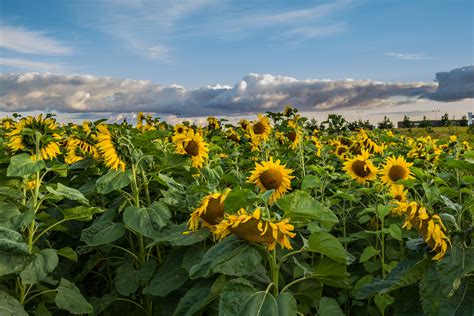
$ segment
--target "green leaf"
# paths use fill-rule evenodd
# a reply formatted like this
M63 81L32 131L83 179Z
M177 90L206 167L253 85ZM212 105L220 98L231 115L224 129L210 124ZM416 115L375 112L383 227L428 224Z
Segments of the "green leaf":
M288 292L283 292L278 295L276 299L278 307L278 312L279 316L293 316L297 315L297 304L296 300L293 296L293 295Z
M211 290L210 286L209 281L202 281L193 285L193 287L186 292L184 296L180 299L177 307L173 315L179 316L183 315L188 316L197 315L200 310L205 307L208 300L209 295L211 294Z
M389 234L395 239L401 241L402 239L402 232L399 226L395 224L391 224L388 229Z
M0 195L2 195L8 197L12 199L20 199L22 196L22 194L20 190L18 189L6 186L0 186Z
M139 233L146 237L153 238L162 228L168 224L171 217L171 214L168 208L164 203L160 202L155 202L148 208L140 208L132 206L127 207L124 212L123 217L124 222L126 226Z
M261 196L260 195L261 200L265 202L265 203L269 203L268 202L270 198L273 194L276 191L273 189L265 191Z
M82 194L79 190L62 185L64 184L58 183L56 189L52 188L53 187L47 186L46 188L50 193L54 195L62 198L66 198L80 202L82 204L88 205L89 203L88 199Z
M178 289L185 283L188 278L188 274L186 270L182 267L182 253L175 251L167 256L165 261L158 272L153 278L148 286L143 290L143 294L150 294L156 296L163 297L167 295L173 291Z
M43 169L45 167L45 163L43 160L33 161L28 154L24 153L11 157L9 165L7 169L7 177L23 177L28 176Z
M392 304L393 304L394 300L395 299L388 294L386 293L383 294L376 294L374 298L375 303L377 307L381 313L384 313L385 309Z
M55 302L58 307L67 311L73 314L84 314L93 313L93 306L87 302L77 287L71 282L66 279L61 278L60 284L57 289L57 293L55 298Z
M276 205L284 212L285 217L289 217L292 222L307 222L317 220L326 228L330 228L339 221L337 217L331 210L312 198L307 192L301 191L295 191L282 197L276 201Z
M15 298L2 291L0 291L0 315L7 316L28 316L23 307Z
M336 261L340 263L351 264L355 259L355 257L346 251L342 245L335 237L330 234L326 232L315 232L310 235L308 242L308 250L316 252L323 254Z
M232 212L253 204L258 198L252 190L246 189L241 190L239 189L232 189L227 196L224 204L224 208L226 212Z
M252 285L247 279L239 278L230 280L226 283L220 295L219 306L219 316L228 316L241 315L240 310L243 305L256 291Z
M250 244L246 241L235 238L228 238L211 247L203 257L200 263L192 267L190 271L190 278L195 279L201 277L208 277L214 273L220 273L225 275L238 276L245 276L250 275L260 267L261 263L261 257L257 250Z
M359 262L362 263L367 261L374 256L379 254L380 252L380 251L375 249L373 246L367 246L362 253L360 258Z
M345 315L341 308L340 307L336 299L332 298L324 297L322 297L319 302L318 315L323 316L343 316Z
M48 276L56 267L58 263L58 257L55 249L44 249L40 251L40 253L36 254L31 263L22 271L20 275L24 283L29 284L35 284L40 282Z
M325 257L320 259L314 267L314 271L311 277L313 277L323 284L325 284L333 287L344 288L349 288L350 286L349 274L346 269L346 265L343 263L339 263L329 258Z
M382 219L384 218L390 213L391 209L391 205L387 204L387 205L378 204L380 205L377 205L376 211L378 218Z
M116 170L118 171L111 170L106 174L99 178L96 183L97 192L101 194L107 194L115 190L121 189L129 185L131 181L131 171L127 169L126 171Z
M466 171L471 174L473 174L474 172L474 164L469 162L465 160L459 160L449 159L440 164L440 165L445 167L454 169L458 169Z
M99 218L89 227L83 230L81 234L81 241L85 242L89 246L98 246L108 244L113 242L119 239L124 235L126 231L124 226L120 223L115 223L109 220L104 219L107 217Z
M129 296L135 293L141 285L145 285L150 279L152 277L156 267L155 261L151 260L145 262L142 267L138 270L134 269L133 265L127 262L118 267L116 271L115 283L117 291L122 295Z
M357 299L365 299L374 294L379 293L381 294L390 292L401 288L406 287L419 281L423 274L432 263L430 259L426 259L420 260L416 258L404 258L397 265L388 275L385 279L376 279L372 282L364 285L357 294Z
M4 227L13 228L11 224L11 220L15 217L19 215L20 213L17 206L13 204L8 202L0 201L0 225Z
M321 185L321 182L320 178L314 175L308 175L303 179L301 187L302 190L317 188Z
M153 238L156 243L163 242L167 242L174 246L187 246L195 244L207 239L211 232L207 229L202 229L194 231L187 231L186 223L184 223L180 225L172 225L169 229L165 229L157 234L156 236L153 236Z
M66 247L59 249L57 252L57 254L66 258L74 262L77 262L78 260L78 256L76 252L70 247Z
M73 208L63 209L62 211L64 215L64 219L71 219L85 221L89 221L93 219L93 215L103 212L103 210L97 207L93 207L85 206L81 205Z
M268 292L264 291L260 291L251 295L250 297L243 306L238 315L244 315L267 316L271 316L278 315L278 304L274 296Z

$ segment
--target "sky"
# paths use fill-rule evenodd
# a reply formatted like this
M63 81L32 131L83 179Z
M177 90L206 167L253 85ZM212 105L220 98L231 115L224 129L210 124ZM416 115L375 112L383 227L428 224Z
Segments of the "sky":
M68 1L0 0L0 114L15 111L56 111L74 117L85 117L85 113L103 114L114 117L141 110L167 117L196 117L210 115L248 115L269 110L280 110L288 103L315 115L332 111L358 118L363 110L366 118L378 119L382 112L397 115L408 113L419 116L445 111L458 116L474 109L474 62L474 3L468 0L385 0L284 1L272 0L239 1L221 0L74 0Z

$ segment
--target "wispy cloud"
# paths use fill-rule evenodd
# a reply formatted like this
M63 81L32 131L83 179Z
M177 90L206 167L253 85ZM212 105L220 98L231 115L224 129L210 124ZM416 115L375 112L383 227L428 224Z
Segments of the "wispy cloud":
M4 25L0 25L0 47L15 51L16 52L27 54L46 55L66 55L72 53L73 49L69 46L43 32L29 30L23 27Z
M29 71L52 72L63 72L67 71L67 68L64 64L47 62L41 61L33 60L18 58L5 58L1 57L0 60L0 65L11 67L15 68Z
M419 53L404 53L388 52L390 53L386 53L383 55L390 57L403 60L422 60L429 59L432 57L425 55L427 54Z

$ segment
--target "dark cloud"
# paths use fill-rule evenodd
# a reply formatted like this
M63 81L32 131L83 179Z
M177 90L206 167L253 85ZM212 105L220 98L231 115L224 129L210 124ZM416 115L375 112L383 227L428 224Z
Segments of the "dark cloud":
M167 115L192 116L215 115L238 115L281 110L287 104L291 104L303 111L335 110L359 107L373 108L378 106L395 105L401 102L399 97L411 99L433 92L436 87L435 83L387 83L368 80L298 80L290 77L269 75L249 74L232 87L218 85L189 90L179 85L157 85L147 81L131 80L83 75L66 75L43 73L24 73L20 74L0 74L0 111L56 111L64 113L99 112L110 112L114 113L144 111Z
M465 67L459 68L446 72L442 72L436 73L436 81L439 83L438 88L435 92L426 94L422 97L438 101L443 101L447 102L452 101L456 101L469 98L474 98L474 66L467 66Z

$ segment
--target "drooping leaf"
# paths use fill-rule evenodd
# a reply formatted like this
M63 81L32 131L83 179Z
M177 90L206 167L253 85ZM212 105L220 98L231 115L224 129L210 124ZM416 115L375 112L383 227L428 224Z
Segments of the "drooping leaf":
M127 169L126 171L116 170L118 171L111 170L107 173L99 178L96 183L97 192L103 194L107 194L115 190L121 189L129 185L131 181L131 171Z
M284 292L279 294L276 298L278 309L278 315L281 316L293 316L297 315L297 304L296 300L293 295L288 292Z
M171 217L171 214L168 208L164 203L160 202L155 202L148 208L141 208L130 206L126 208L123 215L124 223L133 230L141 234L146 237L152 238L157 235L160 230L168 224Z
M271 316L278 315L278 304L274 296L270 293L266 291L260 291L251 295L250 297L241 308L239 315L244 315L267 316Z
M20 302L18 301L13 297L2 291L0 291L0 315L9 316L28 316Z
M320 253L338 262L348 264L352 263L356 259L353 255L346 251L342 245L335 237L330 234L326 232L315 232L310 235L308 242L308 250Z
M43 169L45 167L45 163L43 160L33 161L28 154L24 153L11 157L9 165L7 169L7 177L23 177L28 176Z
M58 250L57 249L57 254L66 258L74 262L77 262L78 260L78 256L76 252L70 247L64 247Z
M55 298L55 302L58 307L67 311L73 314L87 314L93 312L93 307L84 297L76 286L71 282L66 279L61 278L60 284L57 289L57 293Z
M322 297L320 300L319 306L318 313L319 316L343 316L345 315L338 303L336 299L327 297Z
M137 270L128 262L123 264L117 268L116 273L115 283L117 290L120 294L125 296L129 296L137 291L140 285L145 285L153 275L156 265L155 261L151 260L145 262L141 268Z
M38 283L48 276L56 267L58 263L58 258L57 253L55 249L42 249L39 253L35 254L35 255L31 263L22 271L20 275L23 282L27 284L34 284Z
M362 253L360 258L359 261L360 263L365 262L374 256L378 255L380 251L375 249L373 246L367 246Z
M108 244L113 242L121 238L125 233L125 229L124 225L120 223L116 223L108 219L110 217L108 213L105 213L103 216L95 220L93 224L89 227L83 230L81 234L81 241L85 242L89 246L98 246Z
M219 306L219 315L224 316L228 316L239 315L240 310L243 305L256 291L252 284L248 280L241 278L231 280L226 283L220 295Z
M174 313L175 316L179 316L183 315L188 316L196 315L201 309L205 307L207 302L208 302L208 298L211 293L211 288L209 280L205 280L194 284L192 288L187 291L184 296L180 299L177 307Z
M63 209L62 211L64 215L64 219L72 219L76 220L89 221L93 219L93 215L103 212L103 210L97 207L93 207L85 206L81 205L73 208Z
M167 295L173 291L178 289L185 283L188 278L188 274L186 270L182 267L182 260L183 254L178 251L176 251L169 254L168 255L165 261L148 285L143 291L144 294L150 294L156 296L163 297Z

